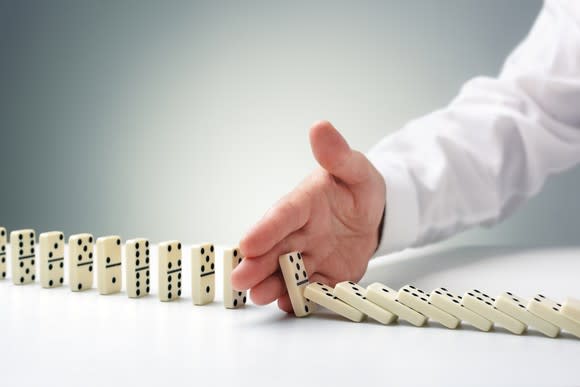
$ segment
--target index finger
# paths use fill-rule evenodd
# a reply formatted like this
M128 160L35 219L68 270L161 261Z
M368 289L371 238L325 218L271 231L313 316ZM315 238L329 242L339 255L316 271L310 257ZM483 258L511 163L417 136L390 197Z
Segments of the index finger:
M240 248L245 257L254 257L264 255L288 235L301 228L307 223L310 213L310 203L307 196L303 193L297 192L293 192L282 199L273 207L269 210L266 214L245 236L240 242Z

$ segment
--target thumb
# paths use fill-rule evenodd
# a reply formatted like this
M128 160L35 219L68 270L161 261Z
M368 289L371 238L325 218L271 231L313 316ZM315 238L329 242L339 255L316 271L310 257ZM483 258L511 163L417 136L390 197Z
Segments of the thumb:
M370 176L370 163L364 155L357 151L353 151L340 133L327 121L318 121L310 128L310 139L312 151L314 156L322 168L337 178L348 184L358 184L363 182Z

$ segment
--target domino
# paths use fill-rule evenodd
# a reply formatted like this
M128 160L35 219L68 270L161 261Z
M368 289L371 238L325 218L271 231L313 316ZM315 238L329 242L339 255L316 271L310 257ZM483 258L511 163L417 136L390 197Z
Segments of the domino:
M121 268L122 264L121 257L121 240L119 236L99 237L96 242L96 250L97 264L98 280L97 287L100 294L105 295L112 294L120 292L122 284L122 273Z
M225 308L232 309L238 308L246 304L247 300L247 291L238 291L234 289L231 284L231 275L233 271L243 260L242 254L238 248L232 248L228 249L225 249L223 259L224 269L223 286L224 304Z
M533 327L548 337L557 337L560 331L558 327L544 320L529 312L524 305L528 303L526 300L509 292L504 292L499 295L494 303L495 307L506 314L511 316L529 326Z
M465 293L462 299L462 303L465 307L495 323L497 323L501 325L509 331L515 334L521 334L525 330L526 326L520 321L498 310L493 304L496 300L490 297L486 294L476 289L474 289Z
M73 292L82 291L92 288L93 284L93 247L94 240L92 235L87 233L70 236L68 244L69 277L70 287Z
M204 305L213 302L215 295L215 253L214 245L209 243L206 243L191 247L191 263L192 293L193 305Z
M419 289L412 285L407 285L399 290L397 298L400 302L448 328L455 329L459 324L459 319L431 304L427 297L429 297L423 290Z
M564 302L561 310L564 315L570 319L580 323L580 300L574 298L568 297Z
M308 284L304 290L304 296L309 300L337 314L354 322L361 322L366 316L364 313L356 309L334 296L332 288L319 282Z
M10 240L12 260L11 259L12 269L12 280L15 285L21 285L30 283L34 281L36 276L35 255L35 231L30 229L25 230L21 230L10 232Z
M380 283L373 283L367 287L367 292L366 296L368 300L393 313L401 319L405 320L414 325L419 327L424 325L427 319L425 316L401 303L397 299L397 292L394 290Z
M168 241L159 244L158 248L159 250L158 256L159 264L158 287L159 299L164 302L169 301L173 301L181 296L182 262L182 247L180 241Z
M5 279L6 277L7 272L6 261L6 237L7 235L6 230L4 227L0 227L0 279Z
M137 298L145 296L150 293L150 252L149 248L150 244L148 240L143 238L138 238L127 241L125 246L126 266L126 282L127 293L129 298Z
M396 315L367 300L367 293L366 289L352 282L348 281L336 284L333 293L334 296L377 321L383 324L389 324L396 319Z
M40 273L40 283L43 288L50 288L62 286L64 281L64 249L65 245L63 232L55 231L40 234L39 239L39 251Z
M461 303L461 297L454 294L445 288L438 288L431 292L429 298L430 302L437 307L461 320L468 322L471 325L482 331L489 331L493 325L492 322L471 310L464 307Z
M312 313L313 309L313 304L304 297L304 289L309 283L308 277L301 254L300 252L293 252L279 256L279 264L283 275L287 290L294 312L297 317L303 317Z
M557 326L563 330L568 332L579 338L580 338L580 323L577 322L569 318L561 312L562 305L538 293L534 298L530 300L527 306L528 311L541 318Z

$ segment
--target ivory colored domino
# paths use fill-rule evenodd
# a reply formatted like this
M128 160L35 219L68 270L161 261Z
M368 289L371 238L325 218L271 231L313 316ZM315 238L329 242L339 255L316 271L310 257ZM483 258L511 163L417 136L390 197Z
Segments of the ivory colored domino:
M77 234L69 237L68 247L69 275L70 288L72 292L83 291L92 288L93 284L93 235L86 233L82 234Z
M308 275L300 252L293 252L279 256L279 264L283 275L287 290L294 312L297 317L303 317L312 313L313 309L313 305L304 296L304 290L309 282Z
M6 255L6 245L7 233L5 228L4 227L0 227L0 279L5 279L7 274Z
M236 309L245 305L247 301L247 291L239 291L232 288L231 281L231 275L234 269L243 261L243 257L238 247L226 249L224 251L223 263L224 267L223 287L224 307L228 309Z
M40 276L40 283L43 288L50 288L62 286L64 282L64 246L65 248L64 234L58 230L53 232L46 232L39 235L39 254Z
M429 295L412 285L407 285L399 290L397 299L402 303L411 308L421 313L431 319L450 329L455 329L459 324L459 319L431 304L431 303L428 299Z
M534 298L530 300L527 306L528 311L570 333L579 338L580 338L580 323L577 322L569 318L561 312L562 305L538 293Z
M126 282L127 294L129 298L137 298L145 296L150 293L150 242L144 238L136 238L126 242L125 248L126 266Z
M497 309L494 305L495 299L482 292L477 289L474 289L465 293L462 299L462 304L467 308L481 315L489 320L502 326L509 331L515 334L520 334L524 332L526 325L514 318Z
M121 268L122 264L121 257L121 238L118 236L99 237L96 242L96 251L97 263L98 281L97 285L99 293L102 295L114 294L120 292L122 285L122 272Z
M399 319L403 319L416 326L423 326L427 319L425 316L411 308L401 303L397 299L397 292L394 290L380 283L373 283L367 287L367 291L366 296L368 300L391 312L399 317Z
M495 307L499 310L526 324L527 326L532 327L549 337L557 337L560 331L558 327L539 317L529 312L525 306L528 302L528 301L519 296L517 296L510 292L504 292L499 295L494 303Z
M215 249L213 244L209 243L204 243L204 244L193 246L191 249L191 269L192 291L192 299L194 305L204 305L213 302L215 295Z
M367 300L367 292L365 288L353 282L348 281L336 284L333 292L334 296L362 312L377 321L383 324L389 324L396 319L396 315Z
M34 282L36 277L35 254L35 231L31 229L24 230L19 230L10 232L10 237L12 273L12 282L17 285L22 285Z
M564 302L561 310L564 315L570 319L580 323L580 300L574 298L568 297Z
M182 292L181 288L182 272L182 246L180 242L176 240L159 243L158 248L158 259L159 263L158 274L158 294L159 300L164 302L173 301L179 298Z
M440 288L433 290L430 294L429 299L432 304L436 306L461 320L467 322L471 325L483 331L489 331L494 324L492 322L471 310L464 307L461 303L461 297L454 294L445 288Z
M304 290L304 296L309 300L343 317L355 322L359 322L363 320L365 316L365 314L342 301L333 295L333 288L318 282L308 284Z

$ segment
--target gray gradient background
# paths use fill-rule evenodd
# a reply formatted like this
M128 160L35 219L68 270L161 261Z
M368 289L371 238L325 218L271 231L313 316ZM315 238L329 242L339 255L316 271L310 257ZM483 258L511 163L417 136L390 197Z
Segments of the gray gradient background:
M53 1L0 1L0 163L3 171L0 193L0 223L11 229L31 226L39 231L58 229L69 233L119 234L126 238L145 235L156 241L175 237L189 243L206 240L227 244L236 243L245 230L279 197L294 187L315 166L307 139L308 126L316 119L330 119L357 149L365 150L407 121L446 104L470 76L496 74L508 52L525 36L540 8L540 1L313 1L206 1ZM451 243L542 244L576 244L580 224L577 200L580 183L580 169L550 179L544 191L508 220L492 230L474 230L454 239Z

